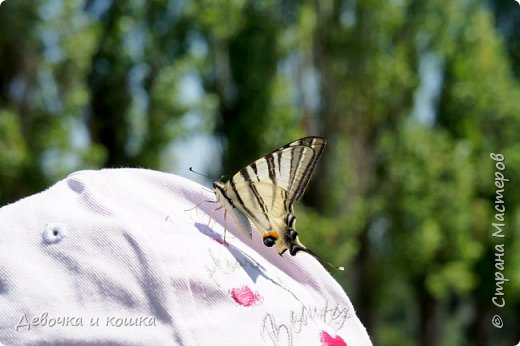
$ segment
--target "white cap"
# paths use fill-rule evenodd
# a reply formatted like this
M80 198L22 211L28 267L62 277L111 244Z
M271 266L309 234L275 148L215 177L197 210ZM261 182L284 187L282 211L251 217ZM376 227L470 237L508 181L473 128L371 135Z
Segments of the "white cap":
M230 217L226 221L226 243L223 242L224 221L222 209L215 212L208 228L209 214L219 206L211 202L215 197L211 191L189 180L170 174L140 169L107 169L99 171L82 171L74 173L45 191L0 208L0 342L7 345L24 344L59 344L174 345L348 345L372 345L349 299L340 286L314 258L302 252L294 257L286 254L282 257L272 248L267 248L255 233L252 240L242 236Z

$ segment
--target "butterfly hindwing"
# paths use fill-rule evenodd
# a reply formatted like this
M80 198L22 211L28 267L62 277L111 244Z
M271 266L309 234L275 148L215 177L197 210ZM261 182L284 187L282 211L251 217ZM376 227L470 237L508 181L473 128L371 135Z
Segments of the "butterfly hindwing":
M228 210L239 229L244 235L250 238L252 237L252 230L251 225L248 219L241 211L236 208L230 208Z
M255 225L258 230L271 228L275 225L281 225L277 219L282 219L286 213L285 204L284 204L286 193L282 188L272 184L261 182L250 182L242 181L236 184L232 182L228 182L225 186L226 196L233 200L233 208L227 208L244 234L250 236L249 228L244 227L244 220L240 216L249 218Z

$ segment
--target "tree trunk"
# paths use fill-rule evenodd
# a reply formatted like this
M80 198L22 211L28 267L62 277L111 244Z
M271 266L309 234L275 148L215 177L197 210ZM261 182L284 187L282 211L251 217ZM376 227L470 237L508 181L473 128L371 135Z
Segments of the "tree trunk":
M438 299L428 292L425 286L420 291L419 295L420 313L420 324L419 329L420 333L419 340L421 346L436 346L440 345L442 331L441 333L440 312L440 305Z

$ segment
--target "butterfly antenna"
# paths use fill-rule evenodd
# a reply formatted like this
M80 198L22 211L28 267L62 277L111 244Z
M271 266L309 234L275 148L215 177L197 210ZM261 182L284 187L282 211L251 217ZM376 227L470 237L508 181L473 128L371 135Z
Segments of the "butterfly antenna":
M325 264L326 264L338 270L343 271L344 271L344 267L342 266L336 266L327 261L324 260L319 256L311 250L307 248L302 248L302 251L306 252L318 260L322 265Z
M207 178L211 180L213 179L209 176L196 171L191 167L189 167L189 171L190 171L194 173Z

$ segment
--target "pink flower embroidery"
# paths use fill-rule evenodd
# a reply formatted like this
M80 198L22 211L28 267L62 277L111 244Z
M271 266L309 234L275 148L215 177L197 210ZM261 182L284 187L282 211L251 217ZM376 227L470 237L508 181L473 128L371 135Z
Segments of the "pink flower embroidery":
M325 331L321 331L320 336L320 338L322 346L347 346L347 344L338 334L334 337L333 337Z
M234 288L231 290L231 294L234 300L239 304L243 306L249 306L253 305L262 300L262 298L257 292L253 292L248 286L243 286L239 288Z

